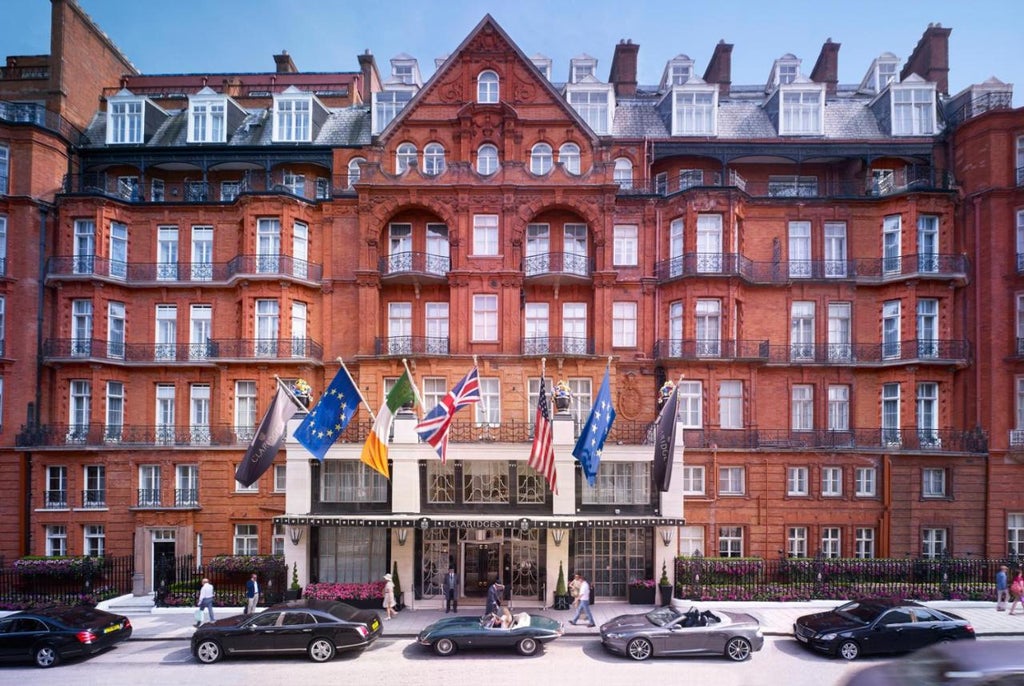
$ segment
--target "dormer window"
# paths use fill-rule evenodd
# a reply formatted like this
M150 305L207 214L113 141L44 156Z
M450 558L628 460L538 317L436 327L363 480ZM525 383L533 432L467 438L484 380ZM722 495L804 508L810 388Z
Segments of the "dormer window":
M312 95L287 94L274 96L273 142L312 142Z
M665 71L662 78L661 88L665 90L677 85L682 85L688 82L693 75L693 61L686 55L680 54L670 60L666 63Z
M767 93L779 86L790 84L798 80L801 74L800 70L801 60L793 55L788 53L775 61L766 88Z
M859 91L869 93L879 93L891 83L899 83L898 74L899 60L894 54L886 52L881 55L873 61L860 86Z
M222 143L227 141L227 98L207 87L189 98L188 129L187 142L192 143Z
M779 93L779 135L823 135L824 88L809 82L797 85L781 86Z
M477 102L483 104L497 104L499 101L499 84L498 75L493 71L487 70L480 73L477 80Z
M109 107L108 119L107 140L108 144L141 144L143 140L143 114L144 104L142 98L132 99L111 100Z
M587 87L567 86L567 98L569 103L594 131L597 135L606 135L610 133L614 106L612 100L612 91L610 85L595 84Z
M581 55L570 60L570 83L580 83L589 80L595 79L597 60L589 55Z
M539 54L532 56L531 61L546 79L550 81L551 77L552 63L551 59Z
M936 131L935 84L926 82L919 78L909 79L901 84L894 84L890 86L892 109L892 134L909 136L920 135L933 135Z
M390 86L397 85L413 86L418 87L422 85L417 60L408 54L402 53L391 59L391 75L385 84L385 89L389 89Z
M413 69L411 64L395 64L393 67L393 75L398 82L405 84L413 84Z
M703 85L699 87L690 86L673 88L673 108L672 135L691 135L714 136L717 132L717 109L718 89L714 86Z

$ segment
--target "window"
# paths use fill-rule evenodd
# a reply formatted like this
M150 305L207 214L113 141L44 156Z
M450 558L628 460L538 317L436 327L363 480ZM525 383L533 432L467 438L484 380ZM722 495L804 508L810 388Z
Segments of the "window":
M499 92L499 77L494 71L486 70L480 73L477 78L477 102L481 104L496 104L500 101Z
M587 304L582 302L564 302L562 312L562 352L569 354L587 354L589 348L587 334Z
M487 255L498 255L498 215L473 215L473 254L478 256Z
M1007 549L1009 554L1018 556L1024 554L1024 513L1012 513L1007 515Z
M0 214L0 276L4 276L8 273L7 263L8 259L7 250L7 217ZM3 188L0 186L0 195L3 195Z
M176 439L175 432L175 388L173 384L156 384L155 393L156 397L155 430L155 438L157 443L167 445L175 443Z
M618 184L621 189L631 189L633 186L633 169L631 161L626 158L616 158L614 164L613 177L613 181Z
M565 143L560 146L559 150L558 161L568 173L578 175L581 167L580 150L579 146L574 143Z
M549 326L549 303L526 303L524 314L525 319L523 349L524 354L542 354L550 351Z
M716 299L698 299L695 306L696 353L698 357L719 357L721 353L721 302Z
M377 135L385 128L412 99L414 92L410 90L390 90L372 93L373 108L372 115L372 132Z
M742 467L719 467L719 495L745 495L745 469Z
M771 175L768 182L768 196L773 197L814 197L818 195L818 185L817 176Z
M883 273L887 275L898 274L902 271L901 256L901 215L891 215L883 218L883 246L882 265Z
M176 484L175 485L175 507L197 507L199 504L198 492L199 484L199 466L194 464L188 464L184 465L177 465L175 471Z
M125 355L125 304L121 302L112 301L108 303L107 324L107 357L114 359L123 359ZM3 315L2 308L3 304L0 300L0 340L2 340L2 319Z
M156 277L161 281L178 279L178 228L174 226L158 226Z
M596 60L588 56L574 57L570 61L570 83L578 83L588 78L593 77L596 69Z
M546 143L536 143L531 150L530 159L530 172L536 175L541 175L549 173L553 165L552 157L552 147Z
M613 259L614 266L636 266L638 263L637 259L638 245L638 227L634 225L630 226L617 225L613 229L614 242Z
M416 165L418 152L414 144L406 142L399 145L396 151L396 173L401 174L405 172L411 167Z
M859 497L875 497L877 493L877 473L875 467L857 467L854 472L855 480L855 495Z
M83 475L85 487L83 491L82 508L102 508L106 507L106 490L105 465L85 465Z
M205 304L191 304L190 309L189 354L189 359L196 360L206 359L214 355L211 344L212 330L212 306Z
M588 230L586 224L576 223L564 223L563 228L563 272L587 276L589 272L588 243Z
M10 157L9 147L5 145L0 145L0 195L7 195L9 191Z
M210 426L211 398L211 389L209 384L190 384L190 409L189 442L193 445L209 445L211 440Z
M948 534L946 528L924 528L922 531L922 557L929 559L940 558L947 548Z
M875 531L873 528L861 527L857 527L855 531L855 549L854 554L855 558L866 559L870 559L875 557Z
M497 172L499 163L497 147L491 144L484 144L479 147L477 151L477 172L482 175L490 175Z
M719 386L719 424L722 429L743 429L742 397L743 389L741 381L732 380L730 381L720 381Z
M355 157L348 162L347 169L346 189L352 190L357 182L358 183L361 178L361 166L366 162L365 158L359 157Z
M677 419L687 429L699 429L703 427L702 412L702 383L698 381L681 381L677 387L678 400Z
M894 84L891 88L892 100L892 134L912 136L917 135L930 135L936 133L936 125L935 84L924 86L908 86L909 81L899 85Z
M256 384L252 381L235 381L235 402L234 421L236 437L239 442L249 442L254 434L257 413L256 402Z
M255 326L256 340L254 341L256 357L276 357L278 353L279 326L280 322L279 304L276 300L260 299L256 301L255 316Z
M273 491L276 493L282 493L286 492L286 482L287 466L283 464L274 465L273 480Z
M412 350L412 302L390 302L388 306L388 327L387 354L410 354Z
M330 460L325 462L322 469L321 490L320 497L323 502L373 503L383 503L387 501L388 482L380 473L357 460Z
M117 381L108 381L106 387L106 414L104 432L104 441L115 442L120 440L122 436L124 417L124 383Z
M75 220L74 225L73 270L74 274L90 274L94 273L96 247L95 246L95 223L91 220Z
M945 469L939 468L924 468L922 471L922 497L927 498L943 498L947 497L947 474Z
M273 142L312 142L312 100L311 96L293 97L281 95L274 98Z
M794 301L791 306L790 358L794 361L811 361L816 359L815 348L815 303L811 301Z
M463 476L462 480L464 503L470 503L509 504L509 476L508 467L505 462L476 460L471 460L463 462Z
M169 304L157 305L155 313L154 356L155 360L177 360L176 339L177 306Z
M128 251L128 232L127 225L120 222L111 222L110 227L110 260L109 273L111 277L123 279L127 277Z
M814 419L813 386L809 385L801 384L792 386L791 392L792 418L792 431L812 431L814 428Z
M699 169L681 169L679 173L679 190L682 191L695 187L704 185L703 170Z
M84 380L71 380L70 385L70 396L68 441L75 443L85 442L89 432L91 408L91 382Z
M787 556L791 558L802 558L807 557L807 527L787 527Z
M718 88L713 87L709 89L694 90L689 88L675 90L674 95L673 126L672 135L677 136L695 135L708 136L716 135L716 120Z
M938 217L933 215L920 215L918 219L918 271L926 273L934 273L939 271L938 238Z
M787 496L806 496L809 494L808 487L808 467L789 467L787 470Z
M654 179L654 193L658 195L666 195L668 191L668 177L667 172L660 172L655 174Z
M117 95L109 101L107 132L107 144L138 144L143 142L143 101L139 99L116 99Z
M682 473L683 487L683 495L702 496L706 495L705 486L705 466L688 466L684 465Z
M427 302L425 305L426 345L427 352L433 354L447 354L449 346L449 302Z
M281 253L281 224L278 218L258 218L257 223L256 272L262 274L275 274L279 272Z
M161 502L161 471L159 465L139 465L139 480L138 503L140 507L153 507L160 506Z
M239 555L250 556L258 554L258 546L257 525L253 524L236 524L234 528L234 536L233 540L234 546L234 555Z
M718 214L699 214L697 221L696 231L697 249L697 271L703 273L720 273L723 269L722 216Z
M211 281L213 276L213 228L209 226L192 226L191 266L191 281Z
M789 265L789 277L794 278L808 278L812 276L811 246L811 223L807 221L790 221L788 225Z
M851 304L847 302L834 302L828 304L827 334L828 338L827 349L829 362L851 362L853 357L852 338Z
M284 556L286 529L284 524L273 523L271 546L271 554L277 556Z
M473 341L498 341L498 300L496 295L490 294L478 294L473 296Z
M938 384L934 382L922 382L917 384L917 426L918 440L922 448L941 448L941 441L938 431Z
M481 401L475 404L475 420L477 424L496 427L501 424L501 404L500 379L496 377L481 377L479 381Z
M216 98L204 97L198 95L190 98L188 129L189 133L187 143L222 143L226 141L225 111L226 100L220 97Z
M236 480L235 483L235 493L259 493L258 481L254 482L248 486L244 486ZM236 473L238 465L234 465L234 469L232 474Z
M704 554L704 530L703 526L698 525L680 526L679 533L679 550L681 555L695 556Z
M898 359L901 355L900 327L901 309L901 302L897 300L891 300L883 303L882 310L882 359Z
M822 529L821 538L821 551L823 556L827 558L839 558L841 555L841 529L837 527L826 527Z
M822 467L821 472L821 495L828 497L837 497L842 495L843 491L843 487L842 483L843 477L843 471L842 467Z
M934 358L939 357L938 324L939 300L931 298L923 298L917 301L917 356L921 358Z
M102 525L85 525L83 529L83 551L85 555L92 557L103 557L105 553L105 527Z
M798 90L783 87L780 92L779 135L819 135L823 133L824 87L811 90L802 89Z
M445 152L443 146L438 143L429 143L424 149L424 161L423 170L426 175L440 175L445 169Z
M291 194L300 197L305 197L305 175L294 173L286 170L282 175L282 186Z
M567 93L569 103L597 135L606 135L610 133L611 123L611 109L609 103L611 96L611 92L609 88L598 90L589 89L585 90L570 88Z
M439 404L447 395L448 387L445 377L425 377L423 380L423 388L422 399L424 408L432 408Z
M646 505L650 502L651 462L611 462L605 461L599 464L595 485L592 489L584 480L580 501L585 505Z
M846 385L830 385L828 388L828 430L835 432L848 432L850 428L849 424L850 404L850 387Z
M65 525L47 525L45 528L46 556L57 557L68 555L67 542L67 530Z
M62 509L68 507L68 497L67 468L64 466L48 466L46 469L46 486L44 494L44 507L48 509Z
M742 527L719 527L719 533L718 537L719 541L718 552L719 557L731 557L738 558L743 556L743 531Z
M898 383L887 383L882 385L882 435L883 445L898 447L901 443L899 401L900 403L900 387Z
M637 304L633 302L613 302L613 347L636 347L636 334Z

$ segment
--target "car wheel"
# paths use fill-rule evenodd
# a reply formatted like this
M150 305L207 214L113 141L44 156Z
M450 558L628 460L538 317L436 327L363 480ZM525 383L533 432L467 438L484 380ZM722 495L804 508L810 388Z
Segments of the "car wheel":
M453 654L457 648L455 644L451 639L443 638L435 642L433 646L435 653L442 656L447 656Z
M45 668L56 666L60 662L60 658L56 649L53 646L45 645L36 648L33 657L35 663L38 667Z
M308 654L310 659L315 662L321 663L329 661L335 657L335 646L329 639L323 638L317 638L311 642L308 648Z
M849 661L856 659L860 653L859 645L854 640L845 640L840 644L838 651L839 656Z
M521 655L528 656L535 654L539 648L539 644L535 639L527 637L520 640L517 644L517 650Z
M223 656L223 652L221 646L216 641L210 640L204 640L195 648L195 657L201 662L205 664L211 664L220 660Z
M727 643L725 647L725 655L730 659L738 662L746 660L750 657L752 650L751 644L747 639L740 637L733 637Z
M627 646L627 654L633 659L639 661L645 660L651 656L653 651L652 644L647 639L641 638L637 638L630 641Z

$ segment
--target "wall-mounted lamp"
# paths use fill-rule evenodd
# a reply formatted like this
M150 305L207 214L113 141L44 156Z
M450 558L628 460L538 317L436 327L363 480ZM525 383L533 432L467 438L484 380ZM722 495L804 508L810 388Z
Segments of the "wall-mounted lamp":
M303 527L291 525L287 527L288 531L288 535L290 540L292 544L297 546L301 541L303 534Z
M668 528L663 528L659 530L660 537L665 547L668 547L671 543L673 538L673 534L672 529Z
M552 539L556 547L559 547L563 541L566 531L565 529L552 529L551 532Z
M408 528L402 527L397 529L397 539L400 546L405 546L408 536L409 531Z

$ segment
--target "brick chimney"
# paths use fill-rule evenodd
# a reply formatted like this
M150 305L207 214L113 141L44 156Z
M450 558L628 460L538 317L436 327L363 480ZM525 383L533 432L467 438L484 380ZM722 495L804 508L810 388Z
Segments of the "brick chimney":
M635 95L637 88L637 60L639 45L634 43L630 40L621 40L615 48L610 71L609 80L614 86L616 97L629 97Z
M943 28L940 23L930 24L907 61L900 74L901 81L913 72L926 80L937 84L937 91L943 95L948 95L948 74L949 70L948 47L949 35L952 29Z
M828 38L823 46L810 76L812 81L826 84L826 95L835 95L838 82L838 54L841 44L832 42L832 38Z
M719 85L719 95L727 94L731 86L731 53L734 46L721 40L716 45L703 77L704 81L708 83L715 83Z
M274 55L274 59L276 64L276 72L280 74L283 73L297 73L298 71L291 57L286 50L282 50L281 54Z

